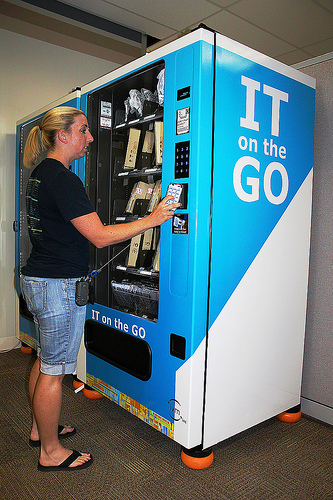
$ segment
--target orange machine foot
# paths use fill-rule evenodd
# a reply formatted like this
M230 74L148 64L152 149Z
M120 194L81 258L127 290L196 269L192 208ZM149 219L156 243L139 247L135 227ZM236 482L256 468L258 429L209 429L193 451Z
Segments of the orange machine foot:
M76 377L74 375L73 380L73 386L75 390L75 392L79 392L82 390L85 397L89 399L101 399L105 396L102 394L88 386L81 381Z
M104 398L103 394L99 393L99 392L92 389L88 386L85 385L85 387L83 390L83 395L89 399L100 399Z
M208 468L212 464L214 456L211 448L204 450L199 446L189 450L183 448L181 452L181 459L184 464L189 468L198 470Z
M84 387L84 383L75 377L73 377L73 386L75 390L80 389L83 385Z
M301 418L301 416L300 405L297 405L297 406L288 410L277 415L277 419L283 422L290 423L294 423L298 422Z
M277 415L277 419L283 422L290 423L294 423L298 422L301 418L301 412L292 413L286 412L282 412L281 414Z
M23 343L22 343L21 347L21 351L23 354L27 354L31 355L34 351L34 349L28 345Z

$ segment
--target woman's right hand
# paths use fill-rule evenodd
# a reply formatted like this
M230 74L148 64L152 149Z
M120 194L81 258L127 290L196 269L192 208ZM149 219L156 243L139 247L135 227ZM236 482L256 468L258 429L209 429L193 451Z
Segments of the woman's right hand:
M150 221L151 227L159 226L165 222L173 217L175 209L179 208L181 205L181 203L173 203L166 205L167 202L173 199L173 196L166 196L157 206L154 210L148 217Z

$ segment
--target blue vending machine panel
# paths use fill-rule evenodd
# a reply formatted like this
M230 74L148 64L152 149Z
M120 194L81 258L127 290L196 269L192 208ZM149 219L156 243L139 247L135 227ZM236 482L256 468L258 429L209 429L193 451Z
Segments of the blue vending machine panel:
M94 141L91 145L85 172L86 189L104 224L127 223L149 214L156 200L165 195L170 184L182 189L182 207L160 228L123 243L99 250L91 248L91 269L101 270L95 280L95 304L89 305L83 345L79 354L78 377L116 403L187 448L211 445L292 407L299 404L307 287L310 229L314 111L314 80L288 67L224 37L204 29L200 29L87 85L82 90L81 107L87 114Z
M26 198L25 196L26 188L31 171L23 165L23 159L24 147L29 133L32 128L40 124L46 112L54 107L61 106L71 106L80 109L80 91L76 90L70 94L53 102L49 105L22 119L17 123L16 144L16 214L14 226L16 240L15 273L15 286L17 294L19 298L19 330L16 335L19 340L36 350L36 337L35 326L31 315L21 294L19 277L21 269L25 264L31 250L31 245L28 232L26 213ZM72 166L72 170L79 175L78 163L76 160ZM44 157L43 153L36 163L36 166ZM84 180L84 178L81 169L81 179Z
M91 248L91 267L98 270L113 258L95 279L95 303L89 307L85 332L85 348L79 359L78 376L88 384L157 429L188 447L199 445L202 438L202 420L205 357L202 351L200 371L193 376L176 379L176 374L185 362L189 362L207 334L207 311L212 140L213 94L213 33L199 30L82 88L81 108L87 112L90 129L94 137L86 167L86 188L104 224L126 223L149 214L159 198L165 196L170 183L182 185L182 206L171 221L158 228L130 241L99 250ZM191 403L195 394L195 404Z

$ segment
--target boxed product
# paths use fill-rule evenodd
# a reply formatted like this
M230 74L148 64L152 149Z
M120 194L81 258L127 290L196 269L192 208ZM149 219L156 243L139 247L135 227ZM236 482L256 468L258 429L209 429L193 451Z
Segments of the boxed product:
M124 165L125 170L126 169L133 169L135 168L139 142L141 131L137 129L131 128L129 132L129 136L126 153Z

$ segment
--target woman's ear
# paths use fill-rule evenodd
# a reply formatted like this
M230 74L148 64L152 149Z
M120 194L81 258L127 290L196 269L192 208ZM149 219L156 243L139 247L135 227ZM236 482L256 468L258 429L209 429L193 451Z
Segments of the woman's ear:
M67 135L65 131L66 130L60 129L62 130L59 130L57 135L60 142L64 143L65 145L68 142Z

